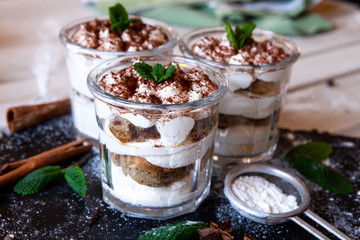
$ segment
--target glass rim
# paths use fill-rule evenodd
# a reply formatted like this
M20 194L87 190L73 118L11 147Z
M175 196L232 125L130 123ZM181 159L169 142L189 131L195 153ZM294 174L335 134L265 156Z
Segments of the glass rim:
M87 84L90 91L94 96L96 98L104 102L114 106L125 107L148 110L192 110L208 106L217 103L224 96L228 89L225 77L221 71L211 65L178 55L168 54L157 54L156 56L147 54L140 54L136 56L124 56L108 60L98 65L93 69L90 72L87 79ZM125 63L134 63L134 58L138 58L142 57L148 57L148 60L155 61L157 60L162 61L166 60L187 64L194 67L198 65L201 70L211 71L214 77L218 79L218 90L210 96L194 101L190 101L185 103L171 104L164 104L144 103L136 102L117 97L105 91L97 85L97 81L98 75L101 76L113 69L119 69L115 67Z
M257 28L254 30L253 34L257 36L263 36L271 40L274 40L278 43L283 47L290 51L290 56L284 60L269 64L253 65L247 65L233 64L222 62L218 62L214 60L204 58L199 56L192 52L189 42L194 39L213 34L226 33L224 26L215 26L217 27L198 28L190 31L185 34L179 38L179 48L182 53L186 56L186 54L196 59L217 67L226 68L240 69L244 70L259 69L275 69L284 68L285 66L293 64L299 57L301 53L299 46L291 39L282 35L270 31Z
M178 34L176 30L169 25L161 21L145 17L133 15L129 15L129 17L138 17L146 23L152 25L157 25L161 27L169 39L168 42L155 48L139 51L132 52L122 51L105 51L89 48L84 47L77 44L72 41L70 34L75 29L80 26L81 23L89 22L96 18L102 20L108 19L109 17L105 15L95 16L78 19L68 23L61 28L59 34L59 38L62 44L69 50L75 51L81 53L97 55L113 56L114 57L121 55L122 56L132 56L139 53L153 53L160 52L165 50L174 48L178 42Z

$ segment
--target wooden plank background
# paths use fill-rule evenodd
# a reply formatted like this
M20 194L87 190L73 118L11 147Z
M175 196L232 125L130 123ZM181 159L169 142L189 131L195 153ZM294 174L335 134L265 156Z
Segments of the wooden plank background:
M280 126L285 128L305 130L315 129L349 136L360 137L360 9L355 5L339 1L323 0L313 11L331 20L335 26L335 30L309 37L294 38L302 50L302 55L294 65L292 77L280 117ZM4 113L7 107L11 105L31 102L38 97L36 81L36 76L33 72L35 66L43 68L45 73L49 69L48 77L49 81L48 88L49 96L61 98L69 95L70 90L65 63L65 49L61 44L58 38L59 31L62 26L73 20L96 15L95 11L88 7L84 7L81 1L75 0L52 0L50 5L42 0L30 0L26 1L14 0L0 1L0 119L0 127L4 126ZM35 57L47 59L45 57L47 53L51 55L51 61L36 61ZM174 26L181 35L190 29Z

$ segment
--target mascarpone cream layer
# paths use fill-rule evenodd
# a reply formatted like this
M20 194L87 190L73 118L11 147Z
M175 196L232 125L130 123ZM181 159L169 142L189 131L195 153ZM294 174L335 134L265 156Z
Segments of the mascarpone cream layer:
M100 134L101 138L100 139L102 143L106 145L107 149L111 152L122 155L140 156L144 158L152 164L164 168L175 168L187 166L193 163L198 159L201 159L212 145L215 137L215 127L207 136L198 142L187 141L180 145L176 146L161 146L161 140L149 140L146 142L142 142L122 143L107 129L106 133L102 132Z
M217 140L228 144L255 144L264 140L271 134L270 126L252 126L242 125L238 125L236 126L230 127L223 129L218 129L217 136Z
M90 72L93 68L107 59L108 58L96 58L92 56L86 56L82 54L70 51L67 51L67 59L66 63L68 71L70 81L72 88L81 93L87 97L93 99L94 97L90 92L87 86L87 77Z
M181 203L189 201L195 198L196 192L192 192L193 180L192 176L194 175L194 172L192 171L186 176L182 179L166 187L151 187L140 184L135 181L129 176L125 176L123 172L121 167L117 167L116 165L112 164L111 169L113 189L112 193L122 201L129 203L133 205L137 205L149 207L168 207L180 204ZM199 189L204 189L204 183L202 180L199 184Z
M280 96L264 97L250 93L246 92L241 93L237 93L227 92L220 103L219 110L220 113L230 115L238 115L253 119L262 119L267 117L271 115L275 110L279 108L280 101L281 97Z

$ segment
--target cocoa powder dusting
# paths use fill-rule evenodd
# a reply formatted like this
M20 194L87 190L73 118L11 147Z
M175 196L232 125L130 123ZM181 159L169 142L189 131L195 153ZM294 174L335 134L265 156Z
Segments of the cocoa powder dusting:
M114 32L111 27L109 20L105 20L93 19L92 21L81 24L79 28L75 30L75 31L71 38L74 43L84 47L105 51L129 51L127 52L141 51L158 47L169 41L169 39L159 26L154 26L143 23L140 18L140 23L131 23L128 29L125 30L121 33Z
M171 63L167 66L176 65L176 72L164 82L157 83L153 80L146 80L136 72L133 66L119 71L113 71L107 74L100 80L98 84L104 91L108 92L117 97L143 103L164 104L175 104L198 100L209 96L217 91L218 86L210 80L210 78L200 70L194 68L184 72L176 63Z
M225 34L222 38L217 38L210 36L206 36L202 38L196 43L192 47L193 52L201 57L219 62L223 62L232 64L245 65L257 65L270 64L281 61L291 56L281 48L273 44L273 42L269 40L261 41L257 41L252 38L249 44L245 45L238 51L236 51L227 38Z

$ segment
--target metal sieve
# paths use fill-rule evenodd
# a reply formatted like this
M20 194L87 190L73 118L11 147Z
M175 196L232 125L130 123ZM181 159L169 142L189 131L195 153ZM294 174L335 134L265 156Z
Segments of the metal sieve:
M224 191L232 206L241 214L255 221L268 224L279 224L291 220L319 239L330 240L330 239L317 229L298 216L300 213L304 213L308 217L336 236L340 239L350 240L352 239L307 208L310 202L310 194L308 188L302 180L283 169L272 166L260 164L246 164L244 165L238 166L233 169L226 175L225 182L225 187ZM273 213L261 212L250 207L236 197L231 188L231 184L240 176L248 176L259 176L276 185L287 195L294 195L297 199L298 207L291 211L283 213Z

